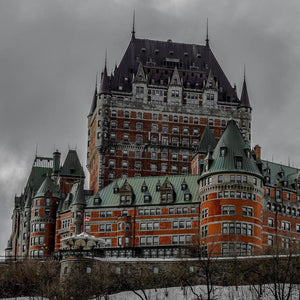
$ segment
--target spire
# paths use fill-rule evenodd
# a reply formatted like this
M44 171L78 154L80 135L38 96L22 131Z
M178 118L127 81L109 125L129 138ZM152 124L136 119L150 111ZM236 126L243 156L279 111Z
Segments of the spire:
M94 93L92 101L91 110L90 108L89 116L92 115L93 115L93 113L95 110L97 103L97 93L98 95L97 86L98 78L98 74L96 74L96 80Z
M132 32L131 31L132 36L132 40L136 39L135 38L135 11L134 9L133 15L133 19Z
M105 64L104 69L102 73L102 75L100 87L100 94L107 93L105 94L110 93L109 80L109 78L107 74L107 51L106 49L105 58Z
M206 47L209 47L209 43L208 28L208 19L207 17L206 31L206 41L205 39L206 43Z
M242 90L240 103L239 107L251 108L250 102L249 99L247 90L245 70L245 65L244 68L244 78Z

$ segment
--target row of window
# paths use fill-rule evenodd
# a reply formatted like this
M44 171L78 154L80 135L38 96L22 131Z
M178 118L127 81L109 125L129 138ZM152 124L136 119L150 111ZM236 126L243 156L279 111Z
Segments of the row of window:
M247 200L251 200L256 201L257 199L256 194L249 193L236 191L225 191L223 192L218 192L218 197L219 199L226 198L224 199L230 198L243 199ZM208 195L205 195L201 197L203 202L208 201Z
M222 234L231 234L242 235L253 236L253 224L237 222L223 222L222 225Z
M175 220L177 221L173 221L173 229L191 229L192 227L192 222L190 220L186 221L179 221Z
M158 167L159 165L155 163L151 163L150 166L150 170L154 172L158 171L159 168ZM164 163L160 165L160 171L163 172L168 172L168 164L166 163ZM135 170L141 170L142 168L142 164L140 161L136 161L134 166ZM123 160L121 164L121 168L124 169L128 169L129 167L129 162L124 160ZM109 168L113 169L116 168L116 164L115 160L110 160L109 163ZM171 172L173 173L177 173L178 171L178 166L176 165L172 165L171 168ZM185 165L183 166L182 167L182 174L187 174L188 172L188 167L189 166ZM114 178L109 178L112 179Z
M34 236L36 237L32 237L30 243L31 247L33 245L44 245L45 241L45 237L43 236Z
M44 213L43 215L46 216L51 216L51 209L46 209L48 208L44 209ZM34 212L34 216L42 216L42 213L41 213L39 209L35 209Z
M218 183L228 183L226 182L235 183L247 183L248 181L248 177L243 175L232 175L228 176L224 175L218 175ZM208 177L200 181L200 185L203 187L204 186L213 184L212 177ZM256 186L260 186L262 182L258 179L256 177L252 177L252 183Z
M233 256L238 255L236 256L245 255L253 255L253 245L245 243L222 243L221 252L222 250L222 256Z
M161 152L160 155L160 159L163 160L169 160L169 153L167 152ZM171 160L176 161L180 160L179 159L179 155L175 153L174 152L171 156ZM151 152L151 159L155 159L154 160L158 159L158 155L156 155L160 152ZM187 162L189 161L189 156L184 154L182 154L182 161ZM142 158L142 152L140 151L136 151L135 154L135 158ZM129 153L128 150L123 150L122 152L122 156L125 157L129 157ZM110 156L115 156L116 154L116 150L114 149L110 149Z
M44 256L44 250L33 250L31 251L30 252L30 257L36 258L40 258Z
M191 244L192 240L191 235L173 235L172 238L172 244L176 245L179 244Z
M282 237L281 240L281 244L282 248L287 249L289 249L291 246L291 239L287 237ZM268 244L269 246L273 246L274 244L275 238L277 238L272 235L268 235Z
M67 220L63 220L62 223L62 228L69 228L70 226L70 219L65 219Z
M36 224L32 224L31 232L44 232L45 230L45 224L43 223L34 223Z
M236 209L235 205L223 205L222 208L222 215L235 215L236 213ZM242 216L248 216L252 217L253 215L253 209L252 207L242 206ZM208 208L202 210L202 219L206 218L209 216L209 212Z
M287 221L281 221L281 229L283 230L290 231L291 229L291 223ZM272 218L268 218L268 227L272 227L272 229L275 225L274 219ZM300 224L296 224L296 232L300 233Z
M170 145L178 147L180 144L179 138L173 137L172 139L166 136L162 136L160 140L158 136L152 135L150 138L150 142L153 144L158 144L159 142L163 145ZM188 138L183 138L181 142L182 147L188 147L190 146L195 147L199 144L199 140L195 139L190 143ZM135 143L140 144L144 143L143 136L144 135L136 135ZM128 143L129 143L129 138L130 134L126 133L124 134L123 135L123 142ZM110 140L113 142L117 141L116 140L116 136L117 136L115 132L110 133ZM98 131L97 138L100 139L101 135L100 131L99 133Z
M52 203L51 199L50 198L46 198L45 200L45 204L46 206L50 206ZM40 206L43 200L39 199L37 199L36 201L35 199L35 204L36 206Z
M282 205L268 202L267 205L267 209L274 212L278 211L277 212L289 215L296 216L300 217L300 209L293 208L289 207L282 206Z
M189 123L189 119L193 125L194 124L199 124L199 118L197 117L190 117L190 120L189 117L187 116L183 116L181 121L179 116L177 115L171 115L163 114L162 116L161 114L162 121L169 122L169 121L178 122ZM133 118L133 115L128 111L124 111L124 117L127 118ZM153 113L152 116L152 120L153 120L157 121L159 118L159 114L155 113ZM137 112L136 114L136 118L139 119L143 119L143 113L141 112ZM112 110L111 112L111 116L113 117L117 117L117 112L116 110ZM221 121L221 126L225 127L227 123L228 122L224 119L222 120ZM209 125L214 125L214 119L209 119L208 121Z

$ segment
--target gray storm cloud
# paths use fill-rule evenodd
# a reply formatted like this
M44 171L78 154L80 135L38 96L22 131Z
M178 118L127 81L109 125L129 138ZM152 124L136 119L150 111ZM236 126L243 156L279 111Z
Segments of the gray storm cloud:
M300 167L300 138L297 134L300 129L298 117L300 107L299 76L300 57L299 24L300 3L296 1L289 1L282 6L282 1L186 1L182 0L148 1L43 1L39 0L7 1L1 0L0 5L0 186L1 205L0 220L2 227L0 238L0 249L4 249L9 238L14 195L22 193L37 146L39 155L50 155L56 147L65 155L69 147L77 148L81 161L85 165L85 158L87 135L87 117L94 87L96 74L103 67L105 51L108 50L108 61L110 70L119 62L129 42L133 10L136 10L136 35L141 38L164 40L171 39L175 41L190 43L204 43L206 18L209 17L209 31L211 47L220 64L232 83L236 83L240 94L244 64L246 64L248 89L253 108L252 146L261 144L264 158L285 163L289 161Z

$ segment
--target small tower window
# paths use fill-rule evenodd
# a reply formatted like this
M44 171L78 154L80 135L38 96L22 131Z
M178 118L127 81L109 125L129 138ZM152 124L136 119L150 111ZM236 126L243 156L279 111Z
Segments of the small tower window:
M226 147L221 147L220 150L220 155L221 157L225 157L226 153Z
M242 157L236 157L235 161L236 169L242 169Z

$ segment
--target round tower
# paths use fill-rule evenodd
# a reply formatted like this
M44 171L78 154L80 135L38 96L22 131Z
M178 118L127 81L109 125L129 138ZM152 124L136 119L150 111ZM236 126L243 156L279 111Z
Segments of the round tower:
M204 248L203 250L208 254L228 256L243 255L251 255L259 252L262 248L262 198L263 194L262 181L263 177L258 168L254 159L251 154L250 148L245 142L234 120L230 120L212 155L208 155L204 161L203 171L199 180L199 193L201 200L200 245Z
M48 175L33 198L32 203L31 213L30 228L30 234L29 253L30 257L34 258L38 258L46 256L53 252L54 248L55 225L56 211L58 202L60 197L56 187L53 183Z

